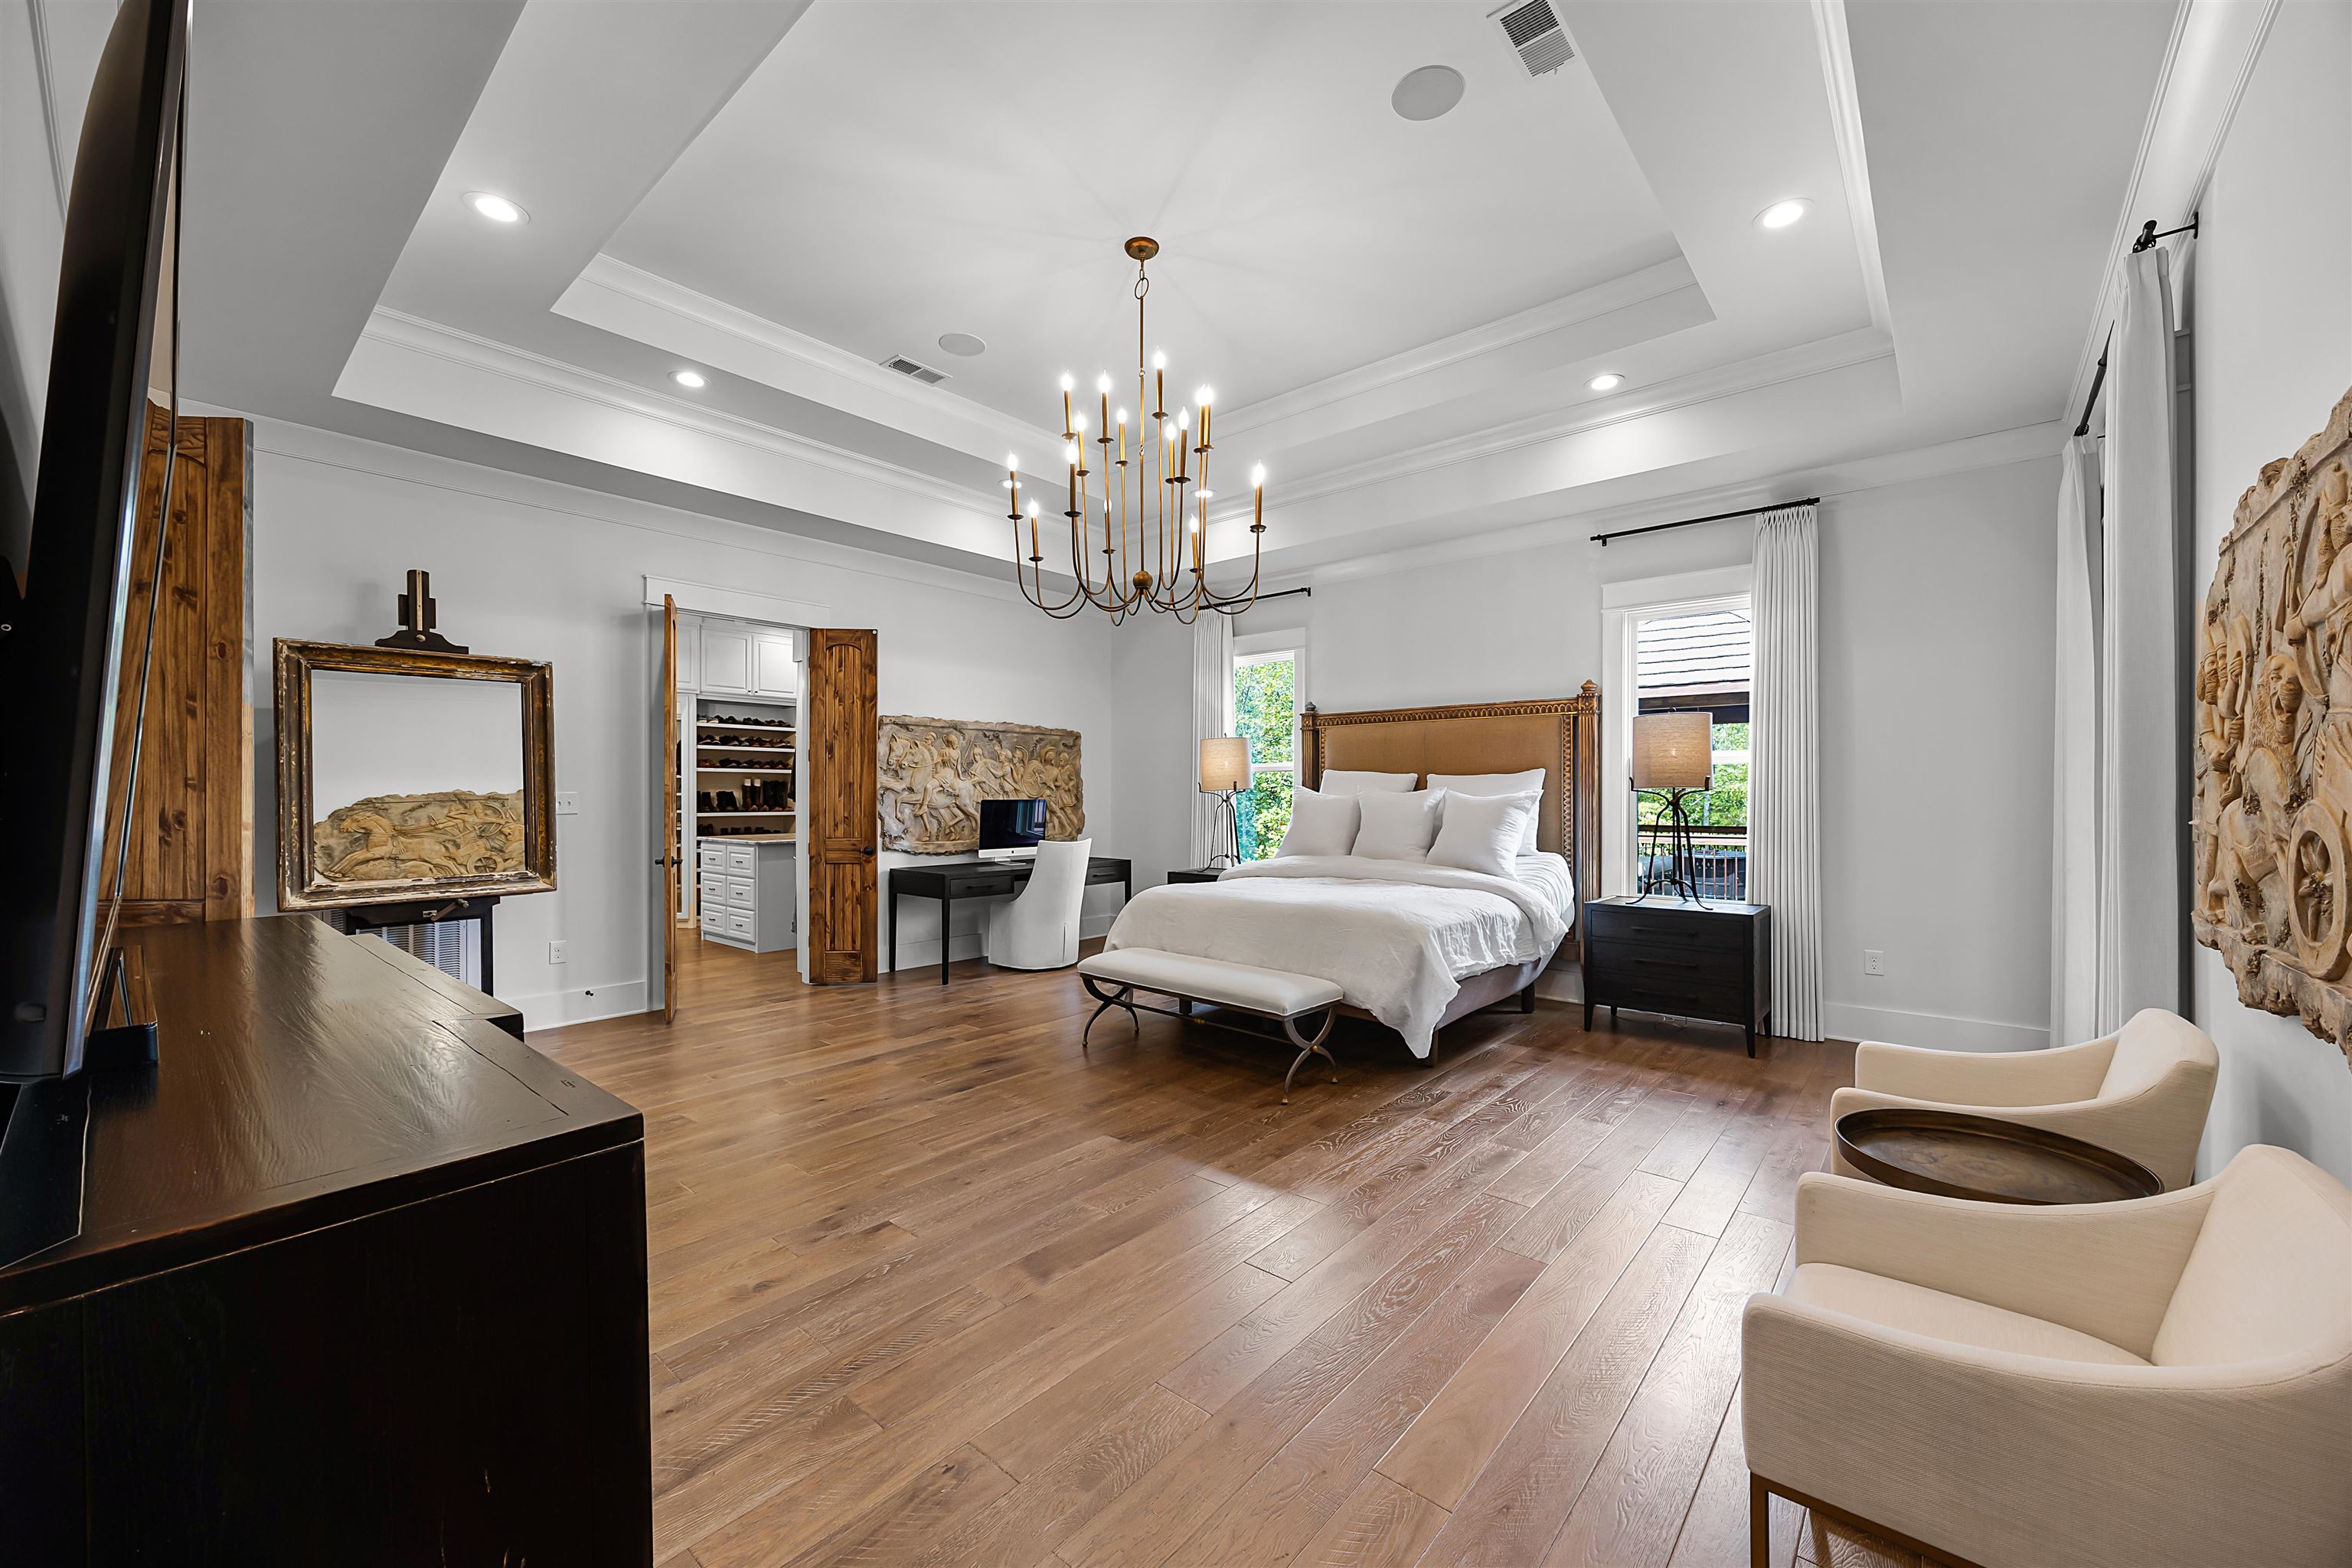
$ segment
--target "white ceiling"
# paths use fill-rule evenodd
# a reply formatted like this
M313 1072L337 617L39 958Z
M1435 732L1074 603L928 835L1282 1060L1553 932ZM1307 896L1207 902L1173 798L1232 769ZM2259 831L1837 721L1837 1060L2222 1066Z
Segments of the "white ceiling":
M197 398L987 571L1010 553L996 481L1008 447L1047 472L1058 374L1131 369L1130 233L1158 237L1150 339L1171 357L1171 393L1215 384L1226 459L1267 463L1271 560L1286 571L1704 493L1776 495L1832 466L2049 450L2176 23L2176 0L2042 0L2042 4L1560 0L1580 58L1552 78L1529 81L1475 0L1464 4L1033 5L1024 0L716 0L287 7L258 0L196 0L186 379ZM1459 68L1469 89L1451 115L1416 124L1388 108L1396 79L1430 62ZM520 201L531 222L499 229L462 205L478 188ZM1804 223L1768 234L1754 215L1790 195L1812 204ZM952 373L931 388L875 365L895 351ZM1211 532L1215 555L1247 548L1229 513ZM988 340L978 359L940 351L948 331ZM691 364L709 384L683 392L668 374Z

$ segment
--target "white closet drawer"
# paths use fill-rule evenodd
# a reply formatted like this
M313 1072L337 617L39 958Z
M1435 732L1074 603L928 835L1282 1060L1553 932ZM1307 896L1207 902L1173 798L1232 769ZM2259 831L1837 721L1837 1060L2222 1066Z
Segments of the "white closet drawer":
M723 907L732 902L730 879L721 874L707 871L698 878L698 896L701 908Z
M756 883L751 876L731 876L727 879L727 900L733 907L746 910L755 910L757 906Z
M725 846L721 848L726 856L726 868L731 873L749 875L755 869L755 852L751 847Z
M727 846L705 843L698 846L698 864L700 868L713 869L724 869L727 858Z
M729 934L734 937L748 941L753 937L753 915L748 911L730 910L725 911L726 929Z

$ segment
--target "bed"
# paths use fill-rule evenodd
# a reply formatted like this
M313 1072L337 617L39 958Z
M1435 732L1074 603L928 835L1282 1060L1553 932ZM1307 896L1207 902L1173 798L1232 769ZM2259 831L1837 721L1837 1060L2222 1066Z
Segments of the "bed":
M1214 882L1150 889L1129 901L1106 941L1106 949L1149 948L1320 977L1343 988L1343 1010L1394 1028L1416 1057L1429 1058L1438 1029L1467 1014L1515 996L1531 1003L1533 984L1548 966L1580 956L1578 899L1599 874L1599 689L1589 681L1575 698L1455 706L1302 715L1301 782L1315 787L1328 771L1466 774L1545 770L1537 854L1520 857L1509 879L1415 862L1340 857L1277 858L1237 868Z

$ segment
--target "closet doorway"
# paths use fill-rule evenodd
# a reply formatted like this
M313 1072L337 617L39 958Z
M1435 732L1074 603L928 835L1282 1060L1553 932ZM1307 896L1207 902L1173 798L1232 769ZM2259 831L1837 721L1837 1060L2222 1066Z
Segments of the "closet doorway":
M700 975L723 974L731 991L872 978L872 897L845 898L844 871L824 869L850 855L869 885L874 875L873 633L828 630L825 606L714 586L647 578L646 585L656 771L649 802L653 854L649 1008L674 1019ZM829 652L846 640L862 653L862 680L811 679L813 646L830 674L840 661ZM864 744L825 746L826 736L860 732L834 711L848 700L862 713ZM863 846L847 845L848 833L833 820L865 824ZM828 903L812 924L812 875ZM813 819L817 804L863 801ZM863 770L838 765L842 757L863 760ZM811 930L821 951L812 973Z

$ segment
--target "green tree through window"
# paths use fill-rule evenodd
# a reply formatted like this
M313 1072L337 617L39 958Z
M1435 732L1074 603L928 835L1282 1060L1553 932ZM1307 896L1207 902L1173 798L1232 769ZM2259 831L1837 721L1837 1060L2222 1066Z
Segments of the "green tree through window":
M1241 858L1247 861L1272 857L1290 822L1297 767L1296 658L1290 652L1235 658L1233 676L1236 733L1249 742L1253 787L1235 798Z

